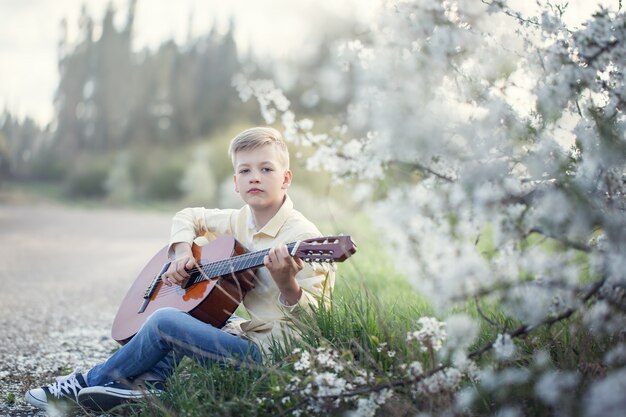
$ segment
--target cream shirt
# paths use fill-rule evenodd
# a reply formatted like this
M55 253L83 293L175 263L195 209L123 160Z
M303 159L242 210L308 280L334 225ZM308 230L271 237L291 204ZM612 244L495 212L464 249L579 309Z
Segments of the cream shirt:
M240 209L221 209L187 208L177 213L173 219L170 244L170 255L172 245L180 242L195 243L201 245L207 241L202 236L208 232L217 235L231 235L250 251L267 249L279 245L321 236L319 230L299 212L294 209L291 199L287 196L285 201L277 213L261 230L257 231L251 211L247 205ZM316 307L322 298L326 304L330 301L330 292L334 286L335 274L334 267L327 264L320 264L305 264L305 267L295 276L303 292L296 306L288 306L283 303L280 292L266 267L262 267L257 270L254 288L245 295L243 304L250 316L250 320L231 322L224 326L224 330L247 338L254 342L267 354L273 340L280 344L289 335L295 336L292 312L300 308L310 309L312 305Z

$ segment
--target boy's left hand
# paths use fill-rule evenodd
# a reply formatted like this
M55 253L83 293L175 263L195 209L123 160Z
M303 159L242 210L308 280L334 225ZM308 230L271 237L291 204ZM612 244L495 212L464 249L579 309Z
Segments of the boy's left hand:
M304 263L300 258L291 256L286 245L280 245L270 249L268 254L264 258L264 264L267 268L282 294L285 301L291 305L296 304L300 297L301 293L300 287L295 278L297 273L303 269Z

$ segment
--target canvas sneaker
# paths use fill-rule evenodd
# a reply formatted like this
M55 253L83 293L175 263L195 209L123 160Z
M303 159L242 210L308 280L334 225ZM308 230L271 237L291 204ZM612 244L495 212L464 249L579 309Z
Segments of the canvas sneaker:
M85 379L78 369L66 376L57 377L55 382L43 387L29 390L25 396L25 400L30 404L36 407L44 409L48 408L52 404L59 404L71 405L76 403L79 392L87 386Z
M80 391L78 398L78 405L92 411L103 412L107 412L119 406L134 402L147 396L157 396L164 392L164 383L159 381L151 382L146 381L141 385L130 386L130 385L118 382L114 382L99 386L88 387Z

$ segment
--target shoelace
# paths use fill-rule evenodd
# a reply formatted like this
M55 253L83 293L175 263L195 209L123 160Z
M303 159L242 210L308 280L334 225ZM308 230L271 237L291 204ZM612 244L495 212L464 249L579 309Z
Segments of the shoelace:
M83 388L77 379L77 373L80 371L76 368L72 373L64 377L58 377L56 382L49 385L47 387L50 392L54 397L59 398L63 395L69 394L70 389L75 399L79 390Z

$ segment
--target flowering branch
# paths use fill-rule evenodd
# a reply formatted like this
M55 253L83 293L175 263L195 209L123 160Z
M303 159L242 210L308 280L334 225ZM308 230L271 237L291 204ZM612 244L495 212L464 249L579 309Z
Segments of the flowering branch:
M424 173L430 174L446 182L451 183L455 182L455 179L450 176L440 173L429 167L423 164L416 161L409 162L405 162L395 161L389 165L395 165L410 169Z
M499 324L487 317L482 310L481 306L480 305L480 301L478 296L477 295L474 299L476 308L481 318L491 325L497 328L500 328Z
M415 386L440 373L445 375L446 371L456 370L449 365L439 364L424 372L420 370L407 377L352 389L342 390L336 393L312 394L308 386L291 392L303 394L303 398L288 409L281 412L277 415L284 416L290 414L303 407L312 400L311 395L315 397L316 401L335 405L337 400L343 400L386 390L391 391L399 387ZM543 326L550 326L556 323L569 318L581 308L588 301L597 294L607 280L603 278L590 285L582 296L578 306L569 308L559 314L545 318L541 321L533 325L521 325L512 331L499 335L494 339L477 349L467 353L467 359L477 359L492 349L499 343L524 336ZM487 319L491 324L498 325ZM482 313L481 317L486 318Z
M536 233L551 239L557 241L567 247L581 251L587 253L591 253L592 249L590 246L583 243L577 242L572 241L562 236L558 236L539 227L534 227L528 231L526 236Z
M246 97L263 93L268 97L259 101L266 120L281 112L286 137L297 144L316 146L306 165L330 172L334 178L356 177L355 200L362 204L372 182L380 181L388 192L371 202L373 225L380 226L398 262L418 291L432 301L432 307L445 311L468 297L474 298L479 316L502 332L496 338L470 352L466 343L458 350L473 360L494 348L496 359L506 359L516 345L511 340L566 319L578 312L587 312L580 323L572 320L573 326L615 334L626 310L622 291L626 286L623 255L626 244L625 126L623 61L626 54L625 15L601 9L578 29L570 30L562 19L564 6L552 6L539 17L527 18L499 0L483 0L479 2L409 0L386 5L364 41L352 43L352 53L338 58L353 74L347 109L335 117L345 123L333 130L336 137L311 134L312 122L301 124L287 108L288 103L271 84L241 84L239 93ZM328 408L341 399L364 400L360 396L408 386L418 393L418 385L445 372L454 374L454 368L426 360L428 349L420 353L429 371L423 372L419 360L408 375L386 376L384 382L367 379L352 385L348 372L333 380L328 372L307 375L306 386L297 392ZM478 298L494 294L515 323L528 323L508 331L484 313ZM601 389L602 379L581 381L580 390ZM518 30L499 30L499 18L519 25ZM626 380L622 357L612 369ZM613 337L608 348L620 354L619 337ZM304 398L286 412L312 402ZM367 138L350 138L354 132L367 132ZM546 239L538 245L531 236L537 233ZM606 325L609 311L617 324ZM378 405L379 397L368 399ZM595 282L585 284L590 275ZM533 392L543 391L537 384Z
M609 52L619 45L620 45L620 41L616 39L607 43L604 45L600 46L598 50L594 53L590 55L581 54L582 63L587 66L591 66L601 55ZM598 46L600 45L595 44Z

